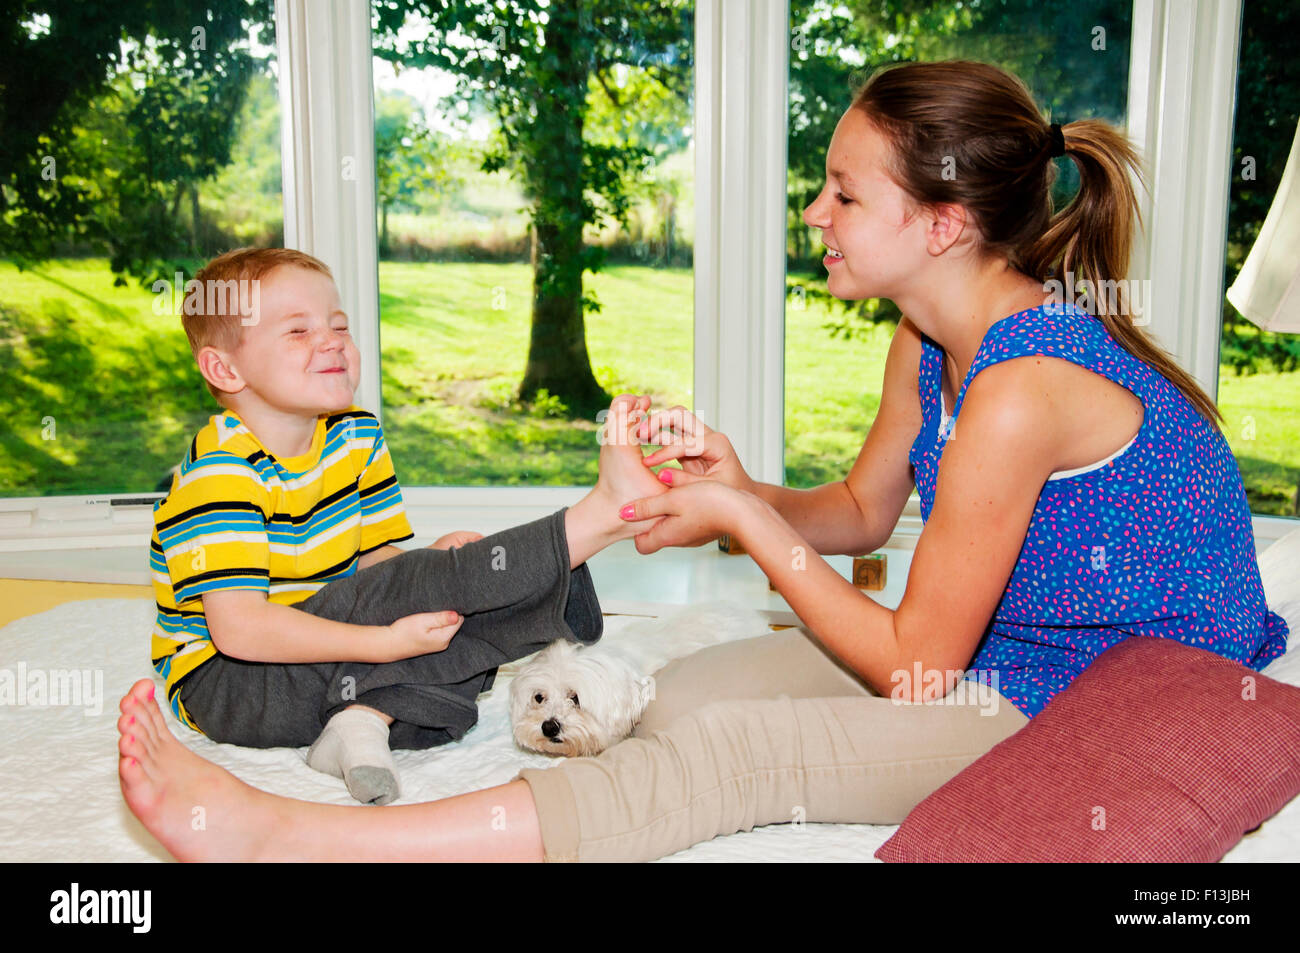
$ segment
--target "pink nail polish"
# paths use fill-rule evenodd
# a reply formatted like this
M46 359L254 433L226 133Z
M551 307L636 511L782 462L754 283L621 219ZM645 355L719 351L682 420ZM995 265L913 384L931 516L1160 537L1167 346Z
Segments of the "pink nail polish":
M632 520L635 516L635 508L633 504L628 504L619 511L619 517L625 520Z
M149 692L148 698L152 700L155 695L155 687L151 685Z
M670 485L672 484L672 472L668 469L659 471L657 475L659 480L664 483Z
M128 722L128 726L129 725L133 724L135 720L134 716L131 716Z

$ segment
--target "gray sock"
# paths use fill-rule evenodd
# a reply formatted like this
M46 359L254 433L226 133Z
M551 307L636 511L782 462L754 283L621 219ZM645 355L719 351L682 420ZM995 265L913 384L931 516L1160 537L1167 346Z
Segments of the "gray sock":
M362 803L381 805L388 804L400 796L397 772L388 744L388 725L373 712L351 707L334 715L308 752L307 763L315 769L343 779L351 795Z

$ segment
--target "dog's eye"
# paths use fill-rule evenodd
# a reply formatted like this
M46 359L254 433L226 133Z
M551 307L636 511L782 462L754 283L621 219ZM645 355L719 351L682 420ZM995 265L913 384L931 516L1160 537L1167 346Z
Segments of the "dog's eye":
M580 707L578 695L575 693L571 693L569 697L573 704L575 708Z
M545 702L545 697L541 692L534 694L534 702L539 704Z

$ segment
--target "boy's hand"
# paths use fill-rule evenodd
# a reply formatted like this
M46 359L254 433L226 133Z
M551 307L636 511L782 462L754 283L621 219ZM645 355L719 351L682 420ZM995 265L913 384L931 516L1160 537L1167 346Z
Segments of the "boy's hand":
M464 617L453 611L438 611L414 614L399 619L388 626L393 638L393 661L442 651L446 649L454 635L463 623Z
M427 548L446 550L482 539L484 535L471 531L455 531L441 537Z

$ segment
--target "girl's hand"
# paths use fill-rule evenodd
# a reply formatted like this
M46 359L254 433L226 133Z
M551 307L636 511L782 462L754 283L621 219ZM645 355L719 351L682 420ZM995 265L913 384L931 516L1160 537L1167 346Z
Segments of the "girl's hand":
M456 611L438 611L413 614L396 620L387 627L391 636L390 662L445 650L465 619Z
M441 537L427 548L446 550L482 539L484 535L471 531L455 531Z
M731 488L749 493L756 493L756 485L743 468L729 440L724 434L712 430L681 405L650 415L637 429L636 434L643 444L658 444L662 448L644 458L644 465L653 467L670 460L679 460L685 473L718 481ZM659 479L671 486L677 485L678 471L671 469L660 470Z
M666 546L689 547L704 545L724 533L734 532L739 521L747 495L724 484L713 480L694 478L694 482L672 489L666 493L633 501L621 510L620 515L628 522L662 517L650 530L635 537L636 550L642 554L650 554Z

